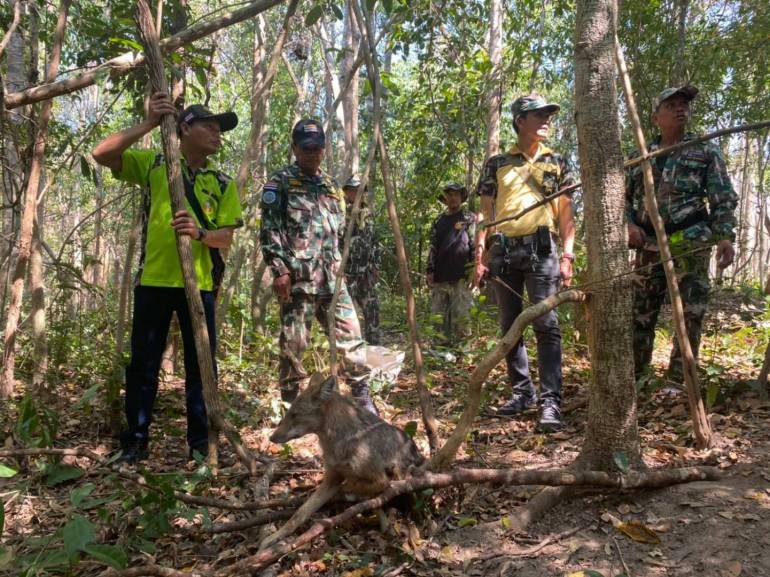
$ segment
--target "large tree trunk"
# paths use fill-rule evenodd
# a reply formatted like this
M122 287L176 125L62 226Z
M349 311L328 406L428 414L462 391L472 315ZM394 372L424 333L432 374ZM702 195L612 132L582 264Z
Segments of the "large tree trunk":
M577 463L583 467L609 471L618 469L613 460L616 453L624 454L632 465L641 465L633 366L628 361L633 357L631 331L631 285L628 273L627 237L624 224L624 179L615 80L614 48L617 8L615 0L578 0L575 41L575 92L577 129L585 207L587 257L588 261L586 285L592 287L588 302L589 320L589 345L592 363L587 423L584 444Z
M13 394L15 383L14 371L15 367L15 344L20 316L26 275L32 248L33 227L37 208L37 197L44 160L46 143L53 102L49 100L42 104L35 137L32 161L28 178L12 287L4 337L3 366L0 378L0 398L7 398ZM70 0L62 0L57 21L49 64L46 73L46 79L49 83L54 81L58 73L64 33Z

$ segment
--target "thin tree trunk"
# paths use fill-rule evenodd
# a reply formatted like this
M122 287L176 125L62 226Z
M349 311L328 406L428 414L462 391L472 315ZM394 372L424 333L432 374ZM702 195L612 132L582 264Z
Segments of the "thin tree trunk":
M357 50L360 43L360 33L356 26L356 22L350 4L352 0L346 0L344 34L344 46L345 54L340 67L341 79L350 78L349 86L342 91L342 105L344 121L344 149L345 153L344 162L343 181L347 180L350 176L359 173L359 135L358 120L359 98L359 79L358 74L354 73L353 65L357 57Z
M625 204L623 163L615 83L614 45L617 11L616 0L578 0L577 5L575 43L575 89L576 119L585 208L588 285L593 287L588 301L589 317L589 343L592 367L589 389L589 405L584 444L576 466L608 471L618 469L613 460L616 453L623 453L634 467L641 464L633 367L628 361L632 357L631 320L631 285L628 275L628 256L624 217Z
M133 265L136 248L141 230L142 219L141 210L134 202L133 216L129 234L124 263L119 289L118 307L115 340L115 354L112 375L108 381L107 392L107 398L109 429L113 434L119 434L121 427L120 398L120 390L125 377L124 362L124 354L126 330L131 293Z
M104 197L104 187L102 167L96 163L89 163L95 177L96 199L96 206L97 212L95 218L95 222L93 262L91 280L92 284L96 287L102 287L103 259L103 245L102 230L103 212L102 208ZM96 305L92 294L90 299L92 308Z
M486 154L487 159L498 153L500 141L500 120L502 93L502 73L501 68L502 56L503 6L503 0L490 0L489 40L488 47L491 69L488 83L490 87L487 97L487 131Z
M395 201L395 195L387 148L381 132L379 132L377 145L380 157L380 163L387 202L387 209L393 232L400 278L406 302L408 324L417 380L416 384L421 407L423 421L432 452L437 450L439 444L438 431L438 423L435 418L430 393L427 388L425 380L425 371L422 354L419 329L416 318L416 306L410 278L404 242ZM367 46L364 50L367 66L368 77L372 90L375 122L380 123L382 118L381 101L382 88L379 75L373 25L369 14L356 2L351 3Z
M645 207L655 231L663 267L666 277L672 309L672 314L677 338L682 356L683 370L686 384L696 446L702 449L710 447L713 442L713 436L701 396L696 363L687 333L683 306L665 227L659 212L655 194L652 170L649 161L644 161L642 165L645 194ZM623 83L627 107L634 131L640 154L645 155L648 151L641 123L638 116L636 104L619 41L616 40L615 48L618 67Z
M30 260L31 309L31 319L33 339L33 364L32 389L35 393L37 398L44 398L40 396L46 392L46 379L48 371L48 352L46 326L46 313L45 290L42 251L42 241L44 225L45 203L43 198L38 206L33 230L32 249Z
M53 102L49 100L43 103L40 113L34 143L32 162L30 167L15 266L11 296L5 328L2 375L0 375L0 398L8 398L13 394L15 383L15 344L21 310L25 280L32 247L32 240L35 216L37 207L37 196L44 159L48 128ZM61 0L58 18L53 40L51 55L46 74L46 81L54 82L58 71L67 16L70 0Z
M201 296L198 287L192 260L190 236L177 235L177 243L179 258L185 283L185 289L202 380L204 397L211 431L209 449L210 457L216 455L216 440L215 435L220 431L224 432L239 458L253 476L256 472L256 461L242 443L237 432L229 423L225 421L217 389L209 338ZM181 176L179 146L174 115L165 115L161 120L161 134L173 211L177 212L185 207L185 194ZM164 74L161 54L151 15L145 0L137 0L137 21L145 51L151 83L154 92L167 92L167 84Z
M685 56L686 44L687 20L689 0L678 0L678 12L677 47L677 54L674 63L673 77L670 85L679 86L685 83L686 79L686 60Z
M264 276L267 269L267 263L262 257L259 245L257 245L254 251L253 260L256 264L254 268L254 274L252 279L251 298L251 319L253 331L263 327L266 314L267 305L272 295L272 290L264 285Z

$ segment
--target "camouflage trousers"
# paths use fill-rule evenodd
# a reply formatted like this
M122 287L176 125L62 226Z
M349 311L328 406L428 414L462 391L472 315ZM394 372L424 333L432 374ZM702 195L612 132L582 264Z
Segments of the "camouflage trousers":
M470 335L469 314L473 296L465 278L453 283L447 282L434 284L432 290L431 311L432 315L441 315L443 320L434 327L444 335L447 340L452 340L457 337L462 338Z
M363 319L363 336L366 342L373 345L379 345L381 341L380 328L380 306L376 288L376 284L371 276L363 275L347 276L346 281L351 297Z
M313 318L317 319L324 332L328 335L327 315L331 301L331 295L293 295L290 302L281 304L281 322L279 370L279 383L283 394L287 392L289 398L306 384L309 377L303 366L302 359L310 341ZM348 380L355 392L356 387L366 386L370 370L365 366L366 352L366 344L362 338L358 319L349 294L344 284L335 309L335 337L341 366L341 374Z
M660 257L659 253L648 251L637 251L636 262L637 269L634 276L633 316L634 320L634 362L636 378L640 377L649 367L653 351L656 325L661 307L668 294L666 279L662 265L644 266L657 262ZM674 261L680 291L682 299L687 333L694 355L697 359L701 335L702 323L708 304L710 293L709 275L710 247L701 252L678 257ZM673 345L668 372L673 375L682 375L681 353L676 338Z

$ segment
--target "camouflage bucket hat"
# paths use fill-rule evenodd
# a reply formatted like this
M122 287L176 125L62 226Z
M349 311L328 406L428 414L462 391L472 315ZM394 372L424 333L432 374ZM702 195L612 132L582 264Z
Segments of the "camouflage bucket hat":
M445 196L446 191L459 191L461 194L462 202L466 202L468 198L468 193L467 189L463 184L452 182L445 185L442 190L438 197L441 202L446 203Z
M343 189L352 188L358 189L361 185L361 181L359 177L355 175L351 175L348 179L343 185Z
M553 103L549 103L541 96L537 94L529 94L531 95L522 96L516 99L513 103L511 108L514 122L523 114L531 111L545 109L550 112L555 113L560 110L560 105Z
M696 97L699 92L697 88L691 85L685 85L681 87L672 87L666 88L653 100L653 111L656 111L662 102L676 95L683 95L688 101L692 101Z

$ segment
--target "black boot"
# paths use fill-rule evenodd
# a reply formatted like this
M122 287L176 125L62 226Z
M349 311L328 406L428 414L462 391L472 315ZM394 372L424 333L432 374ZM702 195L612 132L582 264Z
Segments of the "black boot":
M121 440L121 456L115 461L119 463L124 463L132 465L147 459L149 455L147 439L133 438Z
M365 381L362 383L355 383L351 385L351 390L353 398L359 405L372 414L379 416L379 413L371 397L368 385Z

